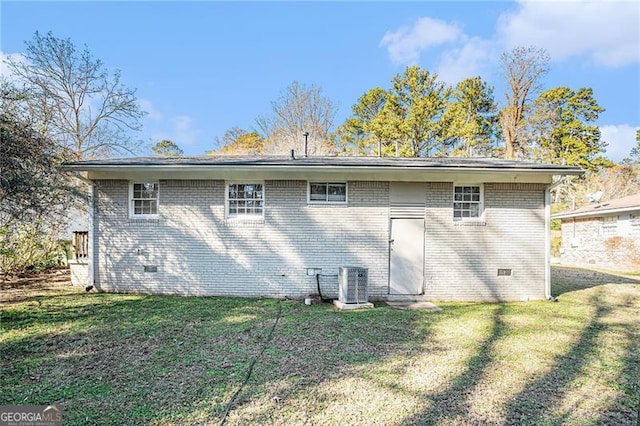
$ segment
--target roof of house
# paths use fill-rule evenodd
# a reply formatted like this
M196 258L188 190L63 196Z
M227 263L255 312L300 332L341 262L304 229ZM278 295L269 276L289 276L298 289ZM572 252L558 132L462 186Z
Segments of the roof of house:
M595 217L617 213L636 211L640 211L640 193L633 195L600 203L593 203L575 210L562 212L551 216L552 219L560 219L582 217Z
M462 157L410 158L347 156L321 157L254 156L208 156L178 157L145 157L78 161L65 163L62 168L70 170L85 170L115 167L140 166L145 167L184 167L205 166L213 168L220 166L260 166L271 167L286 166L315 167L331 166L350 167L391 167L414 168L461 168L484 169L518 169L547 170L580 175L581 171L579 167L481 157L466 158Z
M148 157L76 161L63 164L62 170L82 172L90 179L107 179L124 178L135 175L139 176L162 172L163 178L193 178L231 179L247 175L260 176L266 179L303 179L311 176L315 178L321 176L342 177L347 179L402 180L421 180L431 178L445 180L444 176L462 175L493 175L494 181L509 181L550 182L550 176L559 175L576 175L584 173L578 167L499 159L495 158L463 158L459 157L415 158L336 156L332 157L250 156L198 156L196 157Z

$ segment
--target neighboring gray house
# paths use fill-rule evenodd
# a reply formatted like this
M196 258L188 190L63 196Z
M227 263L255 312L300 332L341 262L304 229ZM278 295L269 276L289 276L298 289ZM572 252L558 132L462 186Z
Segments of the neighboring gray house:
M103 291L201 295L300 297L316 293L316 273L320 271L324 292L336 294L338 267L353 266L368 268L370 299L385 299L398 295L423 296L428 299L478 301L543 299L550 296L549 271L549 191L554 176L581 174L580 169L573 167L483 158L259 157L205 157L185 158L138 158L71 162L63 167L90 183L93 203L89 236L89 281Z
M585 264L614 265L618 268L632 268L637 269L640 265L640 194L630 196L601 203L590 204L577 210L564 212L553 215L552 219L561 219L562 238L561 259L566 262L580 265Z

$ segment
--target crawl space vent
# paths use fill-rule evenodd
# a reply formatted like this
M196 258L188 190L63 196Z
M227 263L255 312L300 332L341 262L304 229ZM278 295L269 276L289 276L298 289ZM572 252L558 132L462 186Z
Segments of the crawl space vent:
M512 269L498 269L497 271L497 275L500 276L511 276L512 274Z

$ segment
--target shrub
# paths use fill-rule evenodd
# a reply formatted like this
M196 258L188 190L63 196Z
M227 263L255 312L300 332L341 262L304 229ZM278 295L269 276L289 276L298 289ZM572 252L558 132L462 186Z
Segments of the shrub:
M5 226L0 229L0 274L7 275L14 275L42 271L63 264L66 257L64 247L51 233L44 230L37 224L26 223L12 228Z
M560 236L555 236L551 238L551 256L555 257L559 257L560 255L560 249L562 245L562 237Z

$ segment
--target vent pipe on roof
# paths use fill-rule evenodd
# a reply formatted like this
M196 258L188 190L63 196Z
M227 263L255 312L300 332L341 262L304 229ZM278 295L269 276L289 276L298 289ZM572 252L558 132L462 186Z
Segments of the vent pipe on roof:
M295 155L294 149L291 149L291 154L290 158L291 160L295 160L295 156L294 153Z
M308 156L308 140L309 132L304 132L303 135L305 140L304 141L304 157L307 158Z
M590 203L598 203L604 194L604 192L602 191L598 191L590 194L587 194L587 198Z

